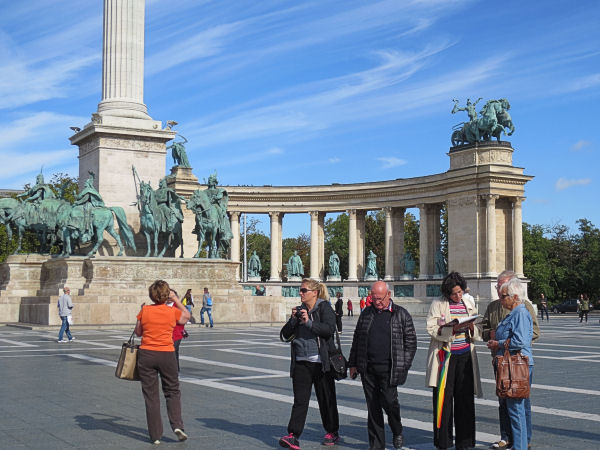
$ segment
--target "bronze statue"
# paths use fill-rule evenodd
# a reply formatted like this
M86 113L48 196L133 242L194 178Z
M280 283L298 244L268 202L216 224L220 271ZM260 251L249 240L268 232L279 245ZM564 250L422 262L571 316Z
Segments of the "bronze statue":
M466 108L458 108L458 101L454 99L455 103L452 113L459 111L467 111L469 115L469 122L464 122L454 126L451 138L452 146L467 144L473 144L480 141L491 141L494 136L500 142L500 136L507 128L509 131L508 136L514 134L515 128L508 110L510 109L510 104L507 99L493 100L489 100L484 106L480 112L480 117L478 117L474 107L479 100L472 105L468 99Z
M191 166L188 159L184 144L188 142L186 138L182 136L180 136L183 140L183 142L174 142L166 149L172 149L172 157L174 161L175 166L178 166L186 168L190 168Z

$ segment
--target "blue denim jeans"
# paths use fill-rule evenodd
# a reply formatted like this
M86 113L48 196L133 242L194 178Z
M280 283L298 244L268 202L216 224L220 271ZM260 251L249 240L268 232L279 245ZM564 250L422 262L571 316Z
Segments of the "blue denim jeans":
M63 333L67 333L66 334L69 340L72 340L72 335L71 335L67 316L60 316L62 323L59 333L58 338L59 341L63 339Z
M507 398L506 402L512 433L512 442L514 450L526 450L531 437L531 412L530 399L513 399ZM530 383L531 385L533 365L529 367L530 379Z
M212 308L210 307L202 307L201 312L200 310L201 325L204 325L204 312L207 312L211 328L212 327L213 327Z

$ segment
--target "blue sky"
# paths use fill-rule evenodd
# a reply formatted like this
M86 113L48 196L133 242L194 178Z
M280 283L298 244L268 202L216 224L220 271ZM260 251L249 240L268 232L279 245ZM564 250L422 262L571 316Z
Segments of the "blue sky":
M451 126L466 119L466 113L451 115L452 99L485 98L509 98L516 132L510 139L515 149L513 161L536 178L527 185L523 214L525 222L544 224L562 223L574 228L576 219L585 217L600 227L598 200L600 68L600 1L491 2L483 1L252 1L148 0L146 10L145 102L153 119L179 121L176 129L190 141L186 148L195 173L201 180L217 169L221 185L296 185L363 182L419 176L447 171ZM0 151L0 188L19 188L34 179L42 164L46 175L61 171L77 176L77 149L69 144L70 127L86 125L101 98L102 36L102 1L30 0L21 2L1 1L0 32ZM308 214L284 219L284 237L310 231Z

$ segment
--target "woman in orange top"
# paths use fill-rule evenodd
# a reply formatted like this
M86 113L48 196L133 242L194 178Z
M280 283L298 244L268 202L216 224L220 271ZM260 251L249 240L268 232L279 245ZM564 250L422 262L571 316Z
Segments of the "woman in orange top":
M141 336L142 341L138 355L138 368L146 409L147 423L151 441L155 444L159 444L163 431L160 409L160 402L158 386L158 373L161 378L163 391L166 401L168 415L171 427L180 441L186 440L187 436L184 430L181 411L181 396L179 388L178 370L173 341L173 330L177 324L185 324L190 318L189 312L165 281L157 280L149 288L149 295L154 305L142 305L142 309L138 315L135 330L136 335ZM173 307L167 306L166 301L173 301Z

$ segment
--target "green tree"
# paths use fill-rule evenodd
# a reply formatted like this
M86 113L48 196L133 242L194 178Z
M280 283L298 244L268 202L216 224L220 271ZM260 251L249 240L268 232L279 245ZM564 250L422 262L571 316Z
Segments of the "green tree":
M552 242L544 235L548 232L547 228L541 225L530 225L523 222L523 252L524 256L523 267L524 274L526 278L530 279L529 290L529 299L540 299L540 294L544 293L547 298L554 299L556 294L553 279L553 263L550 258Z
M261 261L261 267L260 274L262 281L270 279L270 268L271 264L270 257L270 238L257 228L261 221L255 218L254 218L249 218L246 227L247 260L249 258L253 251L256 251ZM240 248L240 254L242 259L244 254L243 250L244 242L244 230L241 231Z
M405 214L404 221L405 230L404 245L404 251L407 252L408 251L413 257L415 261L415 265L417 272L419 267L420 254L419 247L419 237L420 223L413 214L409 212ZM405 255L401 255L402 258Z

